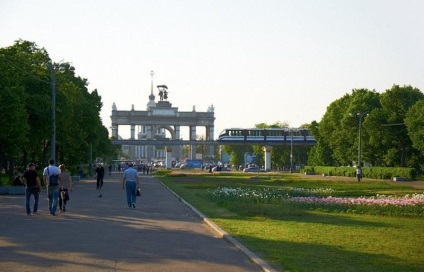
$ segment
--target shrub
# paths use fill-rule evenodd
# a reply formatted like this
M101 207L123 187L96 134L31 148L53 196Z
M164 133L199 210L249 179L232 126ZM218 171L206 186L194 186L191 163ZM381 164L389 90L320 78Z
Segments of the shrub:
M415 180L417 175L417 171L413 168L391 167L363 167L362 172L363 176L367 178L378 179L391 179L394 177L403 177L407 178L411 180ZM313 172L319 175L324 174L330 176L338 176L355 177L356 173L356 168L343 166L339 167L331 166L305 166L302 170L302 172Z

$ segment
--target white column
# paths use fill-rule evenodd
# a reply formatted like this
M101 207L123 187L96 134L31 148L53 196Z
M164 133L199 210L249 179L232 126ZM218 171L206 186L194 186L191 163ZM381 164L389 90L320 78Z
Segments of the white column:
M115 137L113 138L118 139L118 127L120 127L116 124L112 124L112 137Z
M135 125L131 125L131 139L135 139Z
M190 126L190 140L196 140L196 126ZM194 145L191 145L191 153L190 155L191 159L196 159L196 147L198 146Z
M265 171L270 171L271 169L271 155L272 147L270 146L264 146L263 148L265 155L264 153L265 157Z
M173 146L173 149L172 153L176 160L180 160L178 159L182 156L181 155L182 146ZM174 140L180 140L180 126L176 125L174 127Z
M212 140L210 141L214 140L214 126L208 126L206 132L207 130L207 140ZM214 152L214 147L213 145L209 145L208 148L207 154L210 156L215 155Z
M170 147L165 147L166 153L166 168L168 169L172 168L172 148Z

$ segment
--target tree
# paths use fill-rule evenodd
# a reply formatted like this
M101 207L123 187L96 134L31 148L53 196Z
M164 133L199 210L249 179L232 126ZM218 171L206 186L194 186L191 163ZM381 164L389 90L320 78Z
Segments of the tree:
M412 142L414 148L418 150L421 154L415 155L421 159L417 163L421 169L421 171L424 170L424 165L422 162L424 151L424 100L420 100L411 107L407 113L405 120L405 124L410 138Z
M359 121L362 121L361 126L362 160L373 165L396 166L416 165L419 160L419 155L412 145L407 129L404 124L407 112L418 101L422 100L424 96L419 90L410 86L399 87L395 84L392 88L381 94L365 89L357 89L330 104L323 118L319 124L312 123L311 131L317 142L310 152L309 163L316 165L322 163L326 165L347 165L354 161L358 151L359 135L358 131ZM359 113L362 118L357 118Z
M93 145L93 157L101 156L106 157L112 156L116 152L108 138L108 130L103 126L100 114L102 105L101 98L96 89L90 93L87 89L88 81L75 75L73 67L68 63L55 63L51 61L46 50L38 47L34 42L19 40L12 46L0 49L0 125L2 129L0 136L0 162L1 166L9 165L9 175L13 173L14 164L26 165L29 160L41 165L47 163L51 145L52 119L51 89L52 85L51 73L45 63L51 63L56 79L56 143L57 161L66 163L68 167L80 163L89 157L89 146Z
M0 134L0 168L9 166L9 176L12 176L15 165L18 161L19 154L22 154L23 147L31 143L28 138L31 133L31 124L33 116L27 101L31 101L31 95L29 88L38 89L30 84L32 80L29 73L24 73L33 69L30 56L35 55L36 49L34 43L24 42L19 42L13 47L6 48L0 50L0 126L3 130Z
M227 154L230 154L230 163L233 165L244 165L245 161L245 153L253 153L253 151L252 146L248 145L225 145L224 144L223 149Z
M333 165L332 153L331 150L324 140L321 140L319 133L319 125L320 124L315 121L313 121L310 125L309 127L311 135L314 137L317 143L310 150L308 154L308 159L307 164L309 165L316 166L329 165Z
M332 165L350 165L357 157L359 140L358 129L359 125L357 115L359 113L364 115L368 113L373 109L379 106L378 94L374 91L370 91L366 89L354 89L351 94L347 94L333 102L327 107L327 111L318 126L313 126L313 135L318 141L317 146L312 149L313 154L315 154L317 162L322 161L331 161ZM364 127L361 140L365 139L368 135L364 125ZM363 118L363 123L365 124L367 118ZM331 160L327 157L331 153ZM365 150L366 144L363 145Z
M412 157L415 152L412 146L412 142L408 134L407 127L404 125L405 119L410 108L418 101L424 99L424 94L421 93L419 89L408 86L401 87L397 85L393 85L391 89L388 90L380 96L381 108L381 112L379 112L379 118L382 122L379 127L383 130L382 136L380 140L386 151L383 155L386 164L390 166L401 166L405 168L408 157ZM377 129L374 129L375 134Z

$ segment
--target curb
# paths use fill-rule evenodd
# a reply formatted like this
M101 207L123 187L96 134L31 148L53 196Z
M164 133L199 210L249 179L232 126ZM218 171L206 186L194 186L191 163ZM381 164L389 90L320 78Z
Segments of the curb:
M190 204L173 191L167 186L155 177L152 177L157 181L176 197L176 198L187 206L200 217L202 218L204 222L216 232L219 236L221 238L229 242L242 252L254 263L261 267L262 271L267 272L276 272L276 270L270 266L270 265L247 248L237 240L221 228Z

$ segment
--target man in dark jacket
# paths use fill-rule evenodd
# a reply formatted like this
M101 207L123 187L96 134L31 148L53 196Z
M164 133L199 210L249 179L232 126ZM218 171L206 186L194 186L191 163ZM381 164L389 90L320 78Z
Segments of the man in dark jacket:
M32 215L30 205L31 199L31 195L34 195L34 204L33 213L36 214L38 210L39 194L40 193L42 189L41 187L41 183L37 173L35 170L35 164L33 163L29 163L28 165L28 169L24 172L23 177L26 187L26 211L28 215Z

